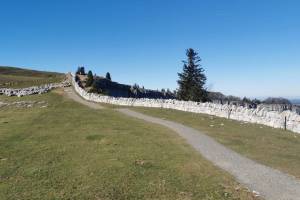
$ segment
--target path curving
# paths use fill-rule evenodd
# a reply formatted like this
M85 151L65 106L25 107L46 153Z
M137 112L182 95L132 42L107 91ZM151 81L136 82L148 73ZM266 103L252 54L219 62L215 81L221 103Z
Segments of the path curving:
M239 182L250 188L251 190L259 192L259 194L267 200L300 200L300 181L293 177L277 170L260 164L241 155L220 144L210 137L194 129L175 122L145 115L128 109L123 108L116 110L128 116L133 117L164 126L169 128L177 133L206 158L217 166L225 170L234 176L237 180ZM70 98L91 108L96 109L103 109L101 105L83 99L76 93L72 87L68 88L65 88L65 91Z
M256 191L263 197L268 200L300 200L300 181L293 177L271 168L255 162L231 150L220 144L210 137L194 129L175 122L149 116L127 109L117 109L121 112L129 116L144 120L148 122L159 124L169 128L176 132L207 159L214 163L217 166L225 170L231 174L241 183L249 187L251 190Z
M68 88L64 88L64 92L66 93L68 97L79 103L83 104L93 109L103 109L103 105L102 107L100 104L92 102L85 100L76 93L72 87L66 87Z

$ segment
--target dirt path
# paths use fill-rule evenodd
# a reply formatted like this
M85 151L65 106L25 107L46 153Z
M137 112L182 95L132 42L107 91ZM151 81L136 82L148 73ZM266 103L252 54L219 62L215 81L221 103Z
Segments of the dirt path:
M259 192L265 199L272 200L300 200L300 181L293 177L271 168L257 163L249 159L244 157L220 144L210 137L192 128L170 121L148 116L128 109L117 109L121 112L129 116L144 120L148 122L159 124L169 128L176 132L198 151L207 159L214 163L217 166L225 170L234 176L241 183L246 185L252 190Z
M204 134L199 131L181 124L166 120L149 116L127 109L118 109L120 112L129 116L144 120L148 122L159 124L169 128L177 133L182 137L186 139L186 141L206 158L219 167L225 170L231 174L241 183L245 185L254 191L256 191L267 200L300 200L300 181L293 177L271 168L257 163L256 162L244 157L220 144L210 137ZM71 87L69 88L64 88L69 97L78 102L95 109L102 109L103 107L99 104L87 101L78 96Z
M83 104L93 109L103 109L103 106L102 106L97 103L90 102L86 100L85 100L78 95L74 90L72 87L66 87L68 88L64 88L64 92L66 93L68 97L79 103Z

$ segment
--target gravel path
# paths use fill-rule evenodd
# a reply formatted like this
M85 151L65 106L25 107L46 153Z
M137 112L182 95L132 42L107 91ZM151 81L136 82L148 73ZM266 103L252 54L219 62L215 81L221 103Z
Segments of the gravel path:
M271 168L257 163L256 162L244 157L220 144L210 137L192 128L170 121L145 115L128 109L118 109L120 112L129 116L165 126L176 132L207 159L209 160L217 166L225 170L234 176L237 180L239 182L247 186L252 190L258 192L263 197L268 200L300 200L300 181L293 177ZM65 91L70 98L91 108L96 109L102 109L103 107L99 104L87 101L77 95L73 88L65 88Z
M79 103L83 104L93 109L103 109L103 108L100 104L87 101L88 100L85 100L76 93L72 87L67 87L65 88L64 89L64 90L68 97Z
M148 116L128 109L117 109L121 112L129 116L144 120L153 123L159 124L167 127L178 133L182 137L186 139L188 143L194 147L198 151L207 159L214 163L217 166L225 170L234 176L241 183L245 185L254 191L257 191L263 197L268 200L300 200L300 181L293 177L271 168L257 163L249 159L244 157L220 144L210 137L196 130L177 123L162 119Z

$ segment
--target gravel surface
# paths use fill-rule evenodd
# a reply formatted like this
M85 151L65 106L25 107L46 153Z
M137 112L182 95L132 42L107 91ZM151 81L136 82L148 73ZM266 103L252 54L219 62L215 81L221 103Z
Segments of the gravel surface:
M124 114L153 123L159 124L169 128L177 133L182 137L186 139L186 141L206 158L219 167L225 170L234 176L237 180L239 182L245 185L255 193L258 194L268 200L300 200L300 180L279 171L263 165L244 157L220 144L210 137L204 134L199 131L181 124L166 120L149 116L127 109L116 109ZM73 89L72 87L64 89L70 98L91 108L96 109L102 109L103 107L99 104L87 101L78 96Z
M68 97L79 103L83 104L91 108L96 109L102 109L104 108L100 105L96 103L90 102L86 100L85 100L78 95L74 90L72 87L67 87L69 88L64 88L64 90Z
M117 109L121 112L127 115L153 123L159 124L167 127L178 133L182 137L192 146L206 158L212 162L217 166L225 170L234 176L237 180L239 182L245 185L255 193L259 193L263 197L268 200L300 200L300 181L293 177L271 168L263 165L244 157L220 144L210 137L192 128L177 123L162 119L148 116L128 109Z

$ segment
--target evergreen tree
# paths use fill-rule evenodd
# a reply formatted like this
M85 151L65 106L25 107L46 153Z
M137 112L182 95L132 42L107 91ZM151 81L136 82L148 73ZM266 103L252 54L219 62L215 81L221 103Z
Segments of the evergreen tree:
M83 66L81 67L80 68L80 73L81 75L85 75L85 67Z
M76 74L83 75L85 75L85 70L84 66L79 66L77 69Z
M106 75L106 79L107 79L111 81L111 76L109 72L107 72Z
M162 95L165 96L166 96L166 91L163 87L161 90Z
M90 92L95 93L104 93L104 91L102 89L101 85L101 81L99 79L95 79L93 82L92 87L90 91Z
M133 94L134 97L137 97L140 89L139 85L135 83L132 87L131 85L130 91L132 95Z
M76 74L80 74L81 67L78 67L76 73Z
M200 63L201 60L197 52L196 52L191 48L186 50L187 61L183 61L184 65L183 66L183 71L182 73L178 73L179 78L178 83L179 87L178 94L178 98L182 100L201 101L207 101L208 97L207 92L204 87L206 81L206 77L204 73L204 70L199 63Z
M252 99L252 103L257 105L262 103L261 102L261 101L255 98L253 101Z
M76 73L75 78L75 82L79 82L80 81L78 75Z
M94 79L92 71L89 71L87 76L86 87L88 87L92 85L94 80Z
M246 97L245 97L241 100L245 103L249 103L248 104L252 103L251 99L250 99Z

